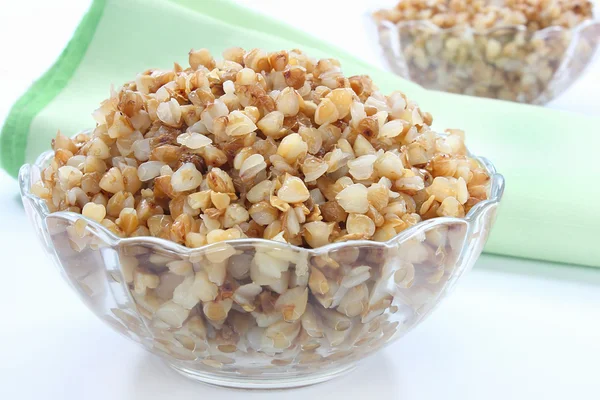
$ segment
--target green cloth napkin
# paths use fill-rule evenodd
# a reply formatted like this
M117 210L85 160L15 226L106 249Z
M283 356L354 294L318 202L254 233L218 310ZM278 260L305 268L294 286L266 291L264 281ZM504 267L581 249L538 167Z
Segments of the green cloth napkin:
M511 103L429 91L387 72L381 71L358 58L307 34L227 1L159 0L95 0L67 47L54 66L32 86L14 106L5 123L0 140L1 166L15 176L20 165L34 160L38 154L49 148L50 139L58 129L69 135L94 126L91 113L109 93L110 84L118 85L134 78L136 73L151 67L169 68L175 60L185 65L189 48L207 47L214 55L231 46L272 50L301 48L314 57L334 57L340 59L345 74L369 74L383 91L402 90L433 115L435 129L461 128L467 131L467 143L472 152L488 157L506 178L507 187L496 224L486 248L491 253L594 266L600 266L600 248L599 244L600 208L594 203L600 199L600 165L597 154L600 144L600 118Z

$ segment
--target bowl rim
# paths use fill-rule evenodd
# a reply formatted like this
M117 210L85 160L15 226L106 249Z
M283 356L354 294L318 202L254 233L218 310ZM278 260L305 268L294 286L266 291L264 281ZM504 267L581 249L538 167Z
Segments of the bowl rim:
M459 33L475 36L488 36L503 31L516 31L530 34L532 39L542 38L560 32L572 32L577 36L582 31L590 26L600 26L600 16L597 10L600 6L593 5L592 17L582 21L574 27L569 28L557 25L553 25L530 33L524 24L510 24L498 26L482 30L476 30L471 25L465 26L457 26L446 28L442 28L427 19L418 19L399 21L395 23L389 20L377 17L375 13L389 9L383 8L372 9L367 12L368 16L379 26L389 29L401 29L405 27L412 27L420 25L429 29L437 34L443 34L461 32Z
M85 220L87 224L86 230L91 230L104 241L112 247L130 244L145 244L155 246L181 254L188 255L203 252L209 249L217 250L229 245L234 246L239 245L260 244L289 249L301 253L316 255L321 254L350 245L355 246L366 246L392 248L406 240L437 225L452 224L464 224L468 226L478 219L489 209L499 204L504 192L505 184L504 178L487 158L476 156L468 152L469 156L473 158L483 166L490 177L490 183L489 198L481 201L471 208L464 218L452 217L438 217L419 222L413 226L400 232L392 238L384 242L369 240L351 240L340 242L335 242L315 248L307 248L270 239L256 238L245 238L228 240L193 248L188 247L170 240L151 236L125 237L119 237L99 223L78 213L67 211L50 212L44 200L30 193L32 168L37 168L41 171L54 155L54 150L49 150L42 153L33 164L25 164L20 168L18 178L20 193L23 202L28 200L35 210L42 218L44 225L47 217L54 217L74 222L78 220Z

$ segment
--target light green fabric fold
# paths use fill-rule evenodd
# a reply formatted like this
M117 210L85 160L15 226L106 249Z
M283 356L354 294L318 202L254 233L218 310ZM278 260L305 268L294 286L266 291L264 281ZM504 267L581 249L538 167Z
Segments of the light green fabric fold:
M435 129L460 128L467 131L467 143L472 152L488 157L506 178L507 188L486 252L594 266L600 266L600 247L596 243L600 221L600 208L594 204L600 197L600 168L595 151L600 147L600 118L511 103L429 91L387 72L372 67L369 63L305 33L227 1L159 0L95 0L71 41L55 65L31 87L15 105L4 124L0 141L2 167L15 176L20 164L33 161L39 153L49 148L50 139L59 129L67 135L95 126L91 113L109 93L110 84L118 85L134 78L136 73L149 68L169 68L175 60L184 66L190 48L206 47L216 55L231 46L272 50L300 48L315 57L334 57L340 59L345 74L369 74L383 91L402 90L433 115Z

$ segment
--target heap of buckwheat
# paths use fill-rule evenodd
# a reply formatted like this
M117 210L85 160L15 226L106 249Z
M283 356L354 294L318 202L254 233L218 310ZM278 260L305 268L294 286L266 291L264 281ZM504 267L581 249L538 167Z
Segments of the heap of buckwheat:
M460 26L469 26L478 31L504 26L519 25L525 25L529 31L536 31L551 26L560 26L571 29L583 21L593 17L593 4L587 0L505 0L497 2L482 0L401 0L394 9L378 11L378 16L396 23L400 21L421 20L429 20L436 25L442 28L450 28Z
M189 69L176 64L172 70L147 70L114 92L93 114L98 126L90 133L80 133L71 139L59 133L51 144L56 154L31 191L46 201L50 211L73 211L97 221L114 234L124 237L153 235L191 247L245 237L273 239L313 248L333 242L355 239L385 241L422 220L440 216L463 217L472 206L487 197L489 177L477 161L467 155L462 131L450 130L442 136L429 129L433 118L400 92L382 95L367 75L344 77L337 59L313 60L299 50L272 52L234 48L223 51L223 61L216 61L206 49L189 52Z

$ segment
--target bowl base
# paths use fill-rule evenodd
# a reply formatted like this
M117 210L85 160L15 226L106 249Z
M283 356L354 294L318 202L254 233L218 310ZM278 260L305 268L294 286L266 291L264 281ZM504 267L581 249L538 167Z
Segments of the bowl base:
M277 377L261 378L260 376L250 377L228 377L216 374L212 374L195 370L178 365L167 363L170 367L180 374L186 377L205 384L222 387L245 389L284 389L308 386L328 381L335 378L346 374L355 369L356 365L353 364L334 369L329 369L323 372L317 372L309 374L292 377Z

